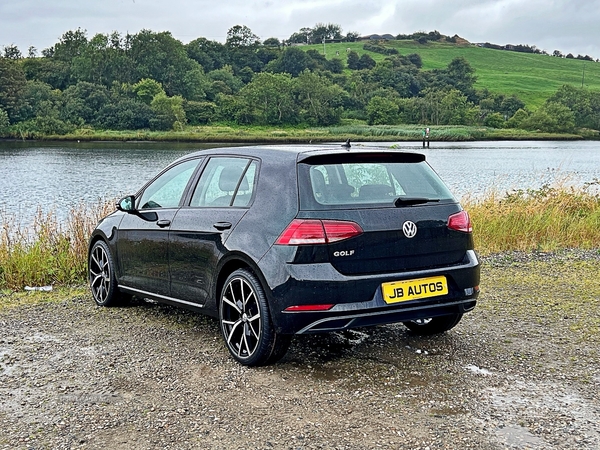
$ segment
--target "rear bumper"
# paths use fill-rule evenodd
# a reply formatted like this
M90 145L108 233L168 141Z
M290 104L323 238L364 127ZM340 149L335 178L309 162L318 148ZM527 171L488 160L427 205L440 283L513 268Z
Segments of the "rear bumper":
M269 298L273 323L278 332L286 334L301 334L326 332L373 325L399 322L471 311L475 306L479 292L480 264L475 251L469 250L460 264L447 267L399 273L357 276L343 276L329 264L287 264L278 271L277 278L281 282L273 284L268 282L270 289L267 294ZM381 285L386 282L423 278L444 275L448 282L448 295L387 305L383 299ZM314 304L334 304L332 308L326 311L294 312L285 311L289 306L308 305Z

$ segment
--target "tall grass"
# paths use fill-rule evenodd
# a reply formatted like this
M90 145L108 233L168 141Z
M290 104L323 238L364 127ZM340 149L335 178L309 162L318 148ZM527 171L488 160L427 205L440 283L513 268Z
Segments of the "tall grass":
M545 186L537 190L519 190L501 197L494 193L490 193L481 200L469 199L463 200L463 206L468 210L474 224L474 233L477 248L484 254L513 250L522 251L551 251L564 248L600 249L600 197L597 192L600 182L596 181L581 188L570 187L561 182L556 186Z
M87 260L87 242L92 231L99 219L114 209L114 202L103 201L93 206L81 205L71 209L68 220L64 223L59 223L54 212L44 212L39 208L31 226L22 226L16 218L4 214L0 217L2 225L0 232L0 288L19 290L27 286L66 285L80 284L85 281Z
M540 250L549 251L565 248L600 249L600 196L598 192L600 180L579 189L564 185L546 186L538 190L517 191L502 197L493 192L481 199L469 198L463 199L463 205L469 212L473 220L476 245L479 251L484 254L515 250L522 251ZM69 286L86 283L87 247L89 236L97 221L113 209L114 202L101 202L91 207L83 206L73 208L66 223L59 223L54 214L39 211L32 225L24 228L15 220L2 217L2 228L0 232L0 289L22 290L26 286L60 285Z
M202 126L186 126L183 131L162 131L134 130L126 131L94 130L86 128L76 130L72 133L64 135L13 135L12 137L20 139L44 139L60 141L151 141L174 142L207 142L222 143L226 142L243 143L311 143L338 141L342 142L349 138L353 141L421 141L424 125L381 125L371 126L358 121L348 125L349 119L343 119L341 125L328 127L292 126L272 127L223 124L214 124ZM499 129L477 126L435 126L431 125L431 141L507 140L568 139L597 138L597 133L563 134L511 129Z

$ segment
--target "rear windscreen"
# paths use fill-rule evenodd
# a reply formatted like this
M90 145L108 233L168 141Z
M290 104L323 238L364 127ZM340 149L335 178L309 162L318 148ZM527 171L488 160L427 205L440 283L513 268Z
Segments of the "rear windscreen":
M317 160L312 165L309 161L299 164L299 178L301 198L301 206L303 210L354 207L388 206L393 207L404 204L421 204L433 202L455 201L451 193L430 166L424 161L415 162L379 161L375 159L334 163L327 161L322 163Z

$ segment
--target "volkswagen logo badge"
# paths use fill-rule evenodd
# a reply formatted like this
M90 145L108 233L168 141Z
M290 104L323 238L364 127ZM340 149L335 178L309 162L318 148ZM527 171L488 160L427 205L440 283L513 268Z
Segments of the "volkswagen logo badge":
M417 233L417 228L416 224L411 221L407 221L403 224L402 228L404 235L408 238L413 238Z

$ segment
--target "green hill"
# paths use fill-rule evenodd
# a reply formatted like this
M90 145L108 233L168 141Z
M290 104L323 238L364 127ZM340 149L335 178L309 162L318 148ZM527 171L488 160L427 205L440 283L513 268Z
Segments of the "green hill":
M592 90L600 90L600 63L573 59L559 58L547 55L533 54L483 48L468 44L461 45L446 43L430 42L426 44L420 44L412 40L389 41L384 45L398 49L401 54L417 53L422 57L424 71L444 67L454 58L461 56L466 58L476 71L477 80L476 87L480 89L486 88L493 92L505 94L515 94L529 106L534 108L540 105L560 87L566 83L580 88L584 77L584 86ZM364 41L361 42L313 45L302 47L306 49L314 48L322 52L324 47L327 58L339 57L345 61L348 48L360 54L367 53L377 61L385 58L384 55L363 50Z

